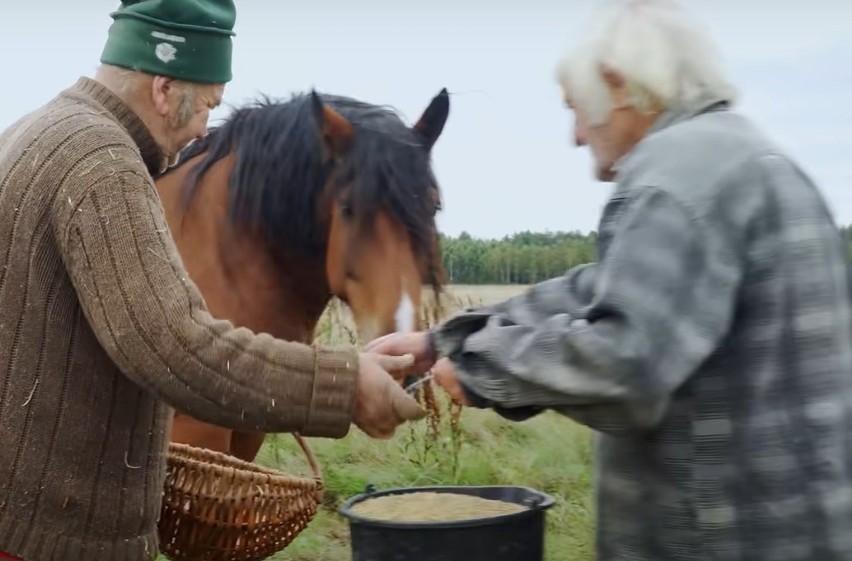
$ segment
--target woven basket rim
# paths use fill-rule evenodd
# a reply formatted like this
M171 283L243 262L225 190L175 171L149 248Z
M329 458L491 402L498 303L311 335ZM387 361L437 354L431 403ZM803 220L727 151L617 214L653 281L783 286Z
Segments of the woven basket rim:
M195 447L187 444L170 442L168 449L168 461L214 477L226 477L234 480L285 485L289 483L313 482L321 486L323 479L307 447L307 443L301 442L302 447L308 458L313 474L312 476L302 476L285 473L277 469L245 461L235 457L212 450ZM301 439L296 435L297 441Z

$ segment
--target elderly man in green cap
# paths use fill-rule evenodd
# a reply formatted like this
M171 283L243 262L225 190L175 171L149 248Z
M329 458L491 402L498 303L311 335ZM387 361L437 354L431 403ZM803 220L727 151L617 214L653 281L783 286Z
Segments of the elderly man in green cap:
M168 229L152 176L165 168L188 142L205 134L209 111L220 102L225 82L229 81L235 8L232 0L126 0L116 12L95 80L84 77L42 107L25 116L0 135L0 552L29 561L149 561L158 550L156 527L162 489L169 427L174 407L212 423L239 429L273 432L298 431L303 435L342 438L353 422L373 438L388 438L403 421L420 418L424 413L388 372L410 365L411 359L312 347L257 334L211 317L195 285L189 280Z

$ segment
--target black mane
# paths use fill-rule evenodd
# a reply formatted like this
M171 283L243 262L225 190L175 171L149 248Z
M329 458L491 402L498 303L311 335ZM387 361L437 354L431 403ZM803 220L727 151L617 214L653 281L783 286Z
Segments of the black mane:
M178 164L168 171L173 171L195 156L206 153L186 179L184 200L188 205L202 176L219 160L234 151L235 160L229 183L229 204L232 221L248 225L258 224L268 238L306 255L322 255L326 244L326 233L320 226L317 214L318 200L332 170L322 162L324 148L312 111L310 94L294 94L289 101L275 101L265 97L235 110L223 125L211 128L206 137L193 143L182 152ZM368 104L347 97L319 94L322 101L350 121L355 129L354 142L339 171L340 184L352 185L351 207L355 216L369 218L381 205L407 228L416 252L426 254L432 264L438 259L435 253L434 201L429 195L430 188L439 189L432 171L429 154L413 130L405 125L392 109ZM430 280L436 286L435 269Z

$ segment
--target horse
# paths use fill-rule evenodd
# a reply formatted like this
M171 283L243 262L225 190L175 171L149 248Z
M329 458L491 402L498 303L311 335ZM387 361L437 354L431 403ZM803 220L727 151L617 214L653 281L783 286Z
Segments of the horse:
M157 177L155 183L181 259L212 314L241 326L286 340L312 344L318 319L335 296L351 310L361 340L367 340L394 331L418 329L422 286L427 283L438 296L444 281L435 216L441 207L440 189L432 168L431 151L442 132L449 112L449 95L444 88L432 100L413 126L406 125L392 108L328 93L295 93L287 100L274 100L266 96L235 109L227 119L181 151L176 164ZM205 423L176 410L169 440L231 455L252 463L263 443L265 433L233 430Z

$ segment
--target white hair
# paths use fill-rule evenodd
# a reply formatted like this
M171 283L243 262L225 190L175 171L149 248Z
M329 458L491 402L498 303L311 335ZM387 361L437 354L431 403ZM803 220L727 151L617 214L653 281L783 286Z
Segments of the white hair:
M698 97L712 96L734 103L738 92L725 76L720 59L707 29L697 21L673 0L617 0L603 7L592 22L589 35L565 54L558 64L556 74L557 81L573 102L587 113L590 125L599 125L607 121L612 107L609 91L601 73L603 66L613 70L623 77L630 96L629 103L639 111L648 112L664 110L676 103L688 103Z

